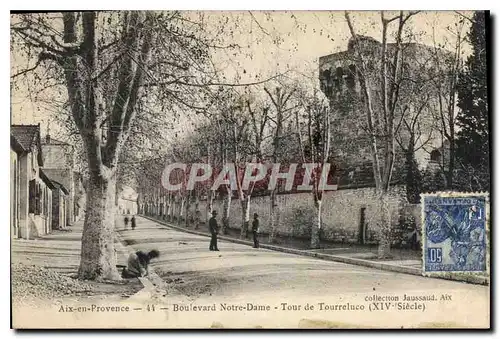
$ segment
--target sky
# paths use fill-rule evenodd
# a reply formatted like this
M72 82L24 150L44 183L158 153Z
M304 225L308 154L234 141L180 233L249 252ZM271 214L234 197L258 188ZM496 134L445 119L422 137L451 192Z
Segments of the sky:
M242 50L241 56L225 55L220 51L220 57L227 65L226 70L228 74L242 68L247 71L245 78L251 82L257 72L269 76L277 72L283 72L290 69L300 72L316 72L319 57L345 50L350 36L350 32L342 11L282 11L278 12L253 12L253 16L246 12L239 12L232 14L235 18L241 18L242 35L234 37L236 41L246 48ZM452 49L453 37L446 28L452 27L457 20L457 13L453 12L421 12L408 21L408 27L417 35L416 42L432 46L435 38L437 43L445 44ZM380 12L370 12L352 12L351 15L357 34L372 36L381 42L382 33L380 19ZM396 21L389 28L389 34L394 33L397 27ZM386 17L390 18L398 13L390 12L385 12ZM278 37L282 37L282 42L278 45L273 42ZM471 18L471 12L460 12ZM248 52L252 53L252 59L247 56ZM228 13L218 12L223 16ZM465 32L469 27L463 27Z
M223 36L221 41L238 44L241 48L237 51L217 50L214 54L215 63L230 80L237 76L241 77L241 82L251 82L268 78L275 74L291 70L291 74L306 74L311 76L311 81L316 84L318 61L319 57L346 49L350 33L342 11L321 11L227 12L214 11L204 13L209 24L208 30L218 28L220 19L229 18L225 32L233 31L232 35ZM440 12L422 12L414 16L409 22L409 27L417 36L417 42L433 46L434 41L452 48L453 36L449 31L457 20L457 13L442 11ZM12 124L32 124L41 123L42 135L46 134L49 117L57 112L57 104L36 102L30 98L29 89L25 85L21 89L12 93ZM381 35L380 12L351 12L353 23L358 34L368 35L380 40ZM11 53L11 65L28 62ZM51 134L58 136L58 127L51 123ZM389 33L393 32L396 26L395 21L390 28ZM386 12L385 16L390 17L397 13ZM469 12L460 12L469 17L473 15ZM465 26L464 33L469 29ZM179 129L183 128L181 123Z

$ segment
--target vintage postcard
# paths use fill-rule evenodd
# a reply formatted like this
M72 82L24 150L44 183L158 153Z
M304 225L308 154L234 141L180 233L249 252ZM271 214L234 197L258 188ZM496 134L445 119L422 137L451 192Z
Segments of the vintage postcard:
M10 17L11 55L10 201L12 329L216 329L378 329L490 328L490 191L489 50L489 11L284 11L140 11L12 12Z

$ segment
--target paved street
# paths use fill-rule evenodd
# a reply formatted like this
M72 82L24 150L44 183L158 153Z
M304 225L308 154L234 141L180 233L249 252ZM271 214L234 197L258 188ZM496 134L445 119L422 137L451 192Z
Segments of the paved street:
M173 230L145 218L138 218L137 230L119 230L121 240L133 250L149 250L155 248L160 250L162 256L153 266L158 276L168 283L163 303L185 305L219 303L225 302L270 305L277 313L270 318L268 312L257 312L250 317L239 317L226 314L221 317L234 326L270 326L307 321L324 321L345 324L374 326L393 325L398 318L406 326L419 326L432 323L433 312L439 313L440 318L449 317L449 324L483 326L489 322L484 316L489 308L489 287L409 275L326 261L247 246L223 241L219 242L220 253L208 251L209 238ZM282 311L283 303L302 305L323 303L328 304L340 303L363 304L367 309L371 301L379 297L397 296L401 302L405 294L418 296L435 295L439 300L443 294L451 295L451 300L428 301L426 311L389 311L385 313L347 312L311 312L311 318L304 319L304 312ZM174 314L176 326L180 326L190 319ZM441 321L436 326L444 326Z

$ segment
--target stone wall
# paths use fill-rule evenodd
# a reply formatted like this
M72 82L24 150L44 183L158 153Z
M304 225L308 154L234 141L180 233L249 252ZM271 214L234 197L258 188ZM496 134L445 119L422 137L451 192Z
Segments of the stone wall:
M363 243L368 244L377 244L380 217L379 202L375 194L375 189L371 187L362 187L358 188L346 188L324 194L322 208L322 225L321 240L348 243L359 243L360 230L364 230ZM276 229L278 236L310 239L312 225L316 211L311 193L295 193L277 195L277 212L279 216L279 221ZM416 240L420 242L421 216L421 209L420 204L408 204L406 197L406 191L403 185L391 186L389 197L392 228L393 246L405 246L412 245L411 237L416 234ZM265 196L252 197L250 208L250 215L253 219L253 213L259 214L261 232L265 235L270 233L270 196ZM176 203L173 209L173 216L170 220L165 214L166 204L142 204L138 205L140 213L172 221L179 221L179 208L181 203ZM240 230L243 222L241 204L237 198L232 198L229 216L229 228ZM218 213L218 222L222 223L223 208L224 200L215 199L213 206ZM202 223L207 220L206 201L200 201L199 207L201 214ZM190 217L194 216L195 203L190 203ZM184 220L186 210L183 210L180 220Z
M374 188L357 188L355 189L344 189L324 194L322 209L322 239L336 241L354 243L358 241L362 209L364 209L365 221L365 243L375 243L377 239L378 222L380 214ZM278 205L279 221L277 231L278 235L309 238L313 219L316 212L311 193L279 194L277 201ZM405 204L405 189L402 185L391 188L389 201L393 228L396 234L399 230L400 220L402 208ZM255 213L259 214L262 233L269 233L270 196L253 197L251 203L251 216ZM240 228L242 223L241 208L239 201L233 198L230 213L230 228ZM219 218L222 218L223 206L223 200L215 200L214 207L219 213ZM206 211L202 209L202 216L205 217ZM396 242L400 241L397 236Z

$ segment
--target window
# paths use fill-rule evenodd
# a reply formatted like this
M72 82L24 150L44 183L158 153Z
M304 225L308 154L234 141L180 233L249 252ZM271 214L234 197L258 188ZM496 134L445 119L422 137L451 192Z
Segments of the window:
M430 155L430 161L433 162L440 162L441 158L441 152L440 154L439 150L433 150Z
M343 71L342 67L337 67L336 70L336 74L334 84L335 82L335 87L336 91L340 92L342 90L343 82L344 71Z
M40 184L39 188L40 194L40 203L39 214L45 214L44 206L45 204L45 194L44 190Z
M36 182L34 179L29 181L29 213L35 213L36 205Z
M330 70L326 69L328 70L323 71L323 77L327 82L331 80L330 79L331 74Z

